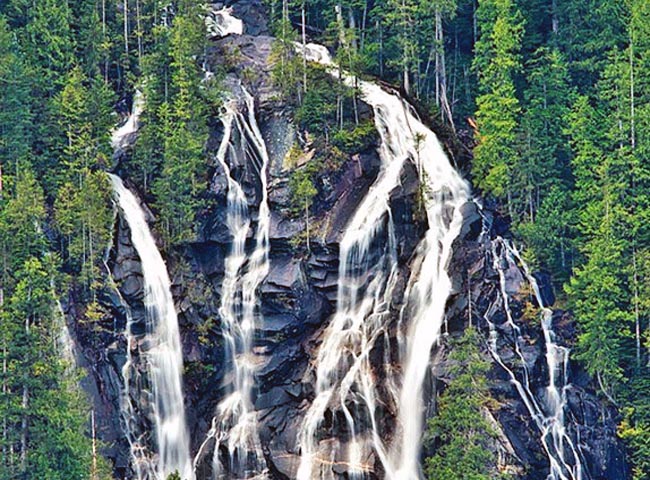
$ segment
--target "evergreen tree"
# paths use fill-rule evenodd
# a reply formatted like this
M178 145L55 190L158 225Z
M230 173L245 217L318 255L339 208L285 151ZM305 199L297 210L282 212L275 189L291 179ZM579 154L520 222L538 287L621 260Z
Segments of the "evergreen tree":
M112 205L110 199L110 188L107 178L99 169L105 166L108 155L106 152L107 122L102 114L107 115L107 109L102 107L111 97L89 103L88 97L94 93L86 84L87 80L80 67L76 67L69 73L65 86L57 96L54 103L58 123L67 140L62 153L62 163L65 167L59 175L55 207L55 218L57 227L63 236L70 268L81 273L82 284L90 288L98 277L97 266L110 235L112 219Z
M433 440L436 450L435 454L426 460L426 475L429 480L489 480L495 478L496 456L492 449L496 433L484 415L491 403L486 376L490 367L480 350L480 338L478 333L473 327L468 327L461 338L452 344L449 359L451 380L441 396L438 405L438 413L429 421L428 434Z
M85 436L87 417L85 402L67 365L61 359L58 342L59 326L56 321L55 297L53 287L56 282L57 263L53 255L47 252L47 243L43 231L46 218L43 192L30 169L24 165L15 179L8 182L0 212L0 228L3 258L2 289L0 293L0 411L1 424L0 447L0 478L45 478L52 479L87 478L90 471L91 446Z
M473 65L478 75L480 94L477 99L477 109L476 116L479 132L472 173L477 186L496 197L508 199L508 207L513 214L513 178L518 167L517 142L518 119L522 108L515 92L514 76L521 70L521 60L519 54L523 29L523 19L512 0L480 0L477 13L480 35L476 45L476 54Z
M614 47L623 45L625 41L625 3L617 0L563 0L556 2L556 12L555 16L556 32L552 40L566 56L573 82L581 93L588 93L595 85L608 62L607 53Z
M567 134L568 128L567 123L573 95L565 63L559 51L541 47L527 66L528 84L524 97L524 111L520 127L520 160L515 170L513 183L520 195L513 199L514 205L513 210L520 222L516 229L542 266L554 272L556 280L566 280L571 264L573 253L572 243L575 221L569 192L572 187L572 176L569 163L570 153Z
M167 240L171 242L180 242L192 238L194 218L202 203L200 198L205 186L205 164L204 147L207 140L207 119L205 106L200 95L200 71L196 60L202 52L205 35L205 26L201 18L197 13L197 7L190 2L181 4L181 10L174 19L170 34L171 86L175 94L161 116L165 134L163 146L162 170L159 178L154 182L153 191L160 214L160 222Z
M0 166L6 174L15 174L17 170L17 165L29 157L31 147L33 127L33 117L31 109L31 92L29 82L29 70L21 58L19 49L5 19L0 16Z

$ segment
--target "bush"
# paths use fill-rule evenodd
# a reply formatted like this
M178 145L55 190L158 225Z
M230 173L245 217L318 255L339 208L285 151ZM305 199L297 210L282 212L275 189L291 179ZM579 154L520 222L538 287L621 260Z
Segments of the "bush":
M372 146L376 143L378 133L373 121L367 119L351 129L342 129L336 132L332 139L333 143L344 152L349 153L356 153Z

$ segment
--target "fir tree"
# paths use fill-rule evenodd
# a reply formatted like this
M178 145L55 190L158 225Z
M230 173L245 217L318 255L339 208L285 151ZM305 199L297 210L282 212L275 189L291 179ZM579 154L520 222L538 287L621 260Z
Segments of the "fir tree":
M480 0L477 14L480 32L476 45L476 55L474 61L474 67L478 74L480 94L477 99L477 109L476 116L479 133L472 172L476 185L485 191L501 198L506 198L510 212L513 213L513 178L518 167L517 142L518 119L521 109L520 103L516 95L514 77L521 69L521 62L519 54L523 29L523 19L512 0Z
M426 475L429 480L489 480L493 478L496 464L496 456L492 449L495 433L492 427L486 418L486 413L491 402L486 377L491 364L484 358L480 350L480 338L478 333L473 327L468 327L461 338L452 344L449 360L451 380L439 400L437 414L429 421L428 434L432 439L436 450L434 455L426 460Z

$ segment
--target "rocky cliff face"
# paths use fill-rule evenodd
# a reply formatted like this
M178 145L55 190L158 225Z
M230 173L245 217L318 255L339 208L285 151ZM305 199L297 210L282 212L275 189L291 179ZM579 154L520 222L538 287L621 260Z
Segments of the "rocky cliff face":
M293 213L288 182L291 171L285 160L298 136L289 111L279 100L270 77L271 45L260 2L240 0L233 5L240 18L260 18L248 24L246 35L229 37L215 42L210 57L213 69L228 58L226 85L234 85L241 79L256 97L258 120L271 157L269 199L271 207L270 270L260 289L264 322L255 340L255 361L258 366L255 402L264 454L273 479L294 479L298 464L297 437L299 424L314 396L314 360L326 325L336 305L339 242L347 222L379 171L379 159L373 147L342 160L342 164L319 177L317 198L314 202L310 248L305 247L303 216ZM167 258L180 325L184 352L186 407L194 454L203 442L218 404L233 380L220 326L219 306L224 273L224 263L231 240L225 221L226 193L225 174L216 163L211 163L210 192L206 192L209 208L202 214L198 238L169 252ZM116 219L115 238L106 263L116 288L107 288L101 301L107 312L98 332L79 325L75 331L89 375L87 387L93 398L99 421L99 432L119 478L130 478L129 444L123 433L124 421L119 414L122 391L121 370L126 360L123 332L129 317L137 329L144 317L142 271L125 222ZM499 295L499 278L491 260L493 238L507 230L486 208L482 213L473 202L464 206L465 225L455 245L451 268L455 290L448 303L446 332L453 337L471 321L489 338L488 320L498 326L506 322ZM574 364L570 364L572 386L566 390L568 434L578 446L586 467L585 479L624 479L630 477L616 433L617 411L603 404L591 388L591 379ZM494 361L489 384L499 407L490 413L499 434L500 467L523 479L546 480L550 468L537 427L503 368ZM418 174L409 161L402 172L401 187L392 193L391 201L395 218L400 268L394 310L395 322L415 249L427 225L418 207ZM542 396L546 385L545 343L539 324L526 316L531 294L525 295L525 278L521 272L510 277L508 289L520 296L510 306L526 341L525 358L532 375L531 388ZM446 385L446 344L445 340L433 353L428 385L430 399L429 414L435 414L435 397ZM251 211L256 212L260 201L260 186L252 167L243 162L233 167L247 194ZM552 317L561 344L571 345L575 336L571 315L557 310ZM507 341L496 344L500 355L515 372L521 368ZM381 411L381 422L388 436L394 427L394 413L387 404ZM197 458L198 479L210 478L211 456ZM216 118L208 150L214 153L224 132ZM375 458L369 458L369 478L383 478ZM333 463L332 478L347 478L345 465ZM538 279L548 299L553 295L548 279ZM346 433L333 426L330 438L345 438ZM148 425L140 425L137 430L146 432ZM74 304L67 311L74 317ZM362 114L372 115L367 107Z
M524 366L513 348L513 333L507 326L508 320L500 292L500 277L494 266L494 243L500 241L498 234L508 233L505 226L488 211L484 209L482 220L475 219L473 226L468 228L472 233L457 242L451 267L456 283L457 296L450 300L448 310L450 332L458 332L470 319L483 333L487 344L490 340L489 321L500 332L495 343L499 357L521 382L524 377ZM594 480L630 478L630 474L623 447L616 435L618 414L615 408L603 402L593 389L592 379L573 361L565 365L570 383L563 392L566 396L565 423L568 437L573 441L583 466L582 478ZM545 452L541 432L505 369L489 356L493 364L489 377L491 394L498 402L499 408L492 412L499 431L501 470L516 474L516 479L545 480L549 474L549 460ZM530 381L530 390L537 399L544 399L548 395L549 375L547 360L548 348L539 320L539 305L532 292L522 269L510 268L505 277L505 290L513 294L509 301L509 307L515 324L520 328L523 343L521 350ZM554 309L551 322L559 345L571 348L576 336L574 319L569 312ZM547 274L537 272L533 274L539 284L544 305L552 305L555 300L550 278ZM433 372L438 382L445 383L445 361L443 352L438 363L433 365ZM570 445L564 444L566 456L570 457ZM484 230L477 235L479 222Z

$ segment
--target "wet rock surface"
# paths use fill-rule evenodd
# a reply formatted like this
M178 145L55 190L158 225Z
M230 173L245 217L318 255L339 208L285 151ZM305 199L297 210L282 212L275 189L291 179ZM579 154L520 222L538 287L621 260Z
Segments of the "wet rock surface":
M569 362L569 384L566 389L565 423L570 437L577 446L584 470L583 478L595 480L630 478L631 473L625 459L623 447L616 434L619 415L614 407L605 403L596 393L592 379L576 364ZM458 284L458 294L450 300L448 309L450 328L452 335L468 322L470 315L468 298L471 299L471 322L478 326L487 341L489 334L486 318L496 324L496 328L511 332L506 327L507 319L499 294L499 277L492 265L491 240L504 231L499 227L498 231L488 230L479 238L470 233L463 241L457 243L451 265L451 269ZM500 406L494 413L502 432L512 446L513 454L509 456L510 470L520 472L516 477L528 480L546 480L549 474L549 462L540 439L541 433L506 372L486 351L485 356L494 363L490 373L490 390ZM505 290L516 299L510 303L514 323L520 328L525 344L520 345L522 356L530 374L530 389L537 398L542 399L546 396L549 375L547 366L545 341L539 322L539 307L527 284L522 270L510 267L505 270ZM552 317L552 325L561 346L571 347L575 340L575 324L569 312L555 310ZM508 334L498 337L497 352L506 365L513 370L520 381L524 378L521 361L508 340ZM554 296L549 274L534 271L533 276L539 285L543 303L552 307ZM469 228L470 232L478 230Z
M309 250L304 241L305 220L293 211L284 159L298 137L289 112L279 100L271 80L270 56L272 45L261 0L228 1L237 17L260 19L247 22L246 34L212 42L211 68L226 64L229 85L236 87L239 77L255 97L258 119L270 156L271 251L269 273L260 287L262 323L255 342L257 381L254 402L260 424L260 438L272 479L294 479L299 461L296 441L303 416L314 395L314 361L324 330L336 307L339 244L346 225L378 173L380 162L374 147L345 159L338 169L324 172L313 208L314 229ZM225 264L231 240L226 223L227 184L223 170L212 164L210 191L197 238L166 253L182 337L185 365L186 411L194 455L205 438L217 405L233 382L231 365L225 350L219 309ZM101 439L108 445L106 452L114 462L116 478L130 478L129 446L124 436L120 416L121 375L127 348L123 334L129 317L137 334L145 332L142 271L125 223L117 219L113 247L106 260L117 288L107 288L100 301L105 310L99 334L77 324L73 330L82 348L82 363L89 375L84 385L94 401ZM462 207L465 220L449 266L455 290L447 305L447 334L458 335L470 320L488 339L487 315L498 327L507 321L499 302L499 277L490 259L490 241L494 236L508 234L507 222L470 202ZM600 401L589 377L574 364L570 364L572 386L567 389L567 419L571 437L579 441L589 480L630 478L620 442L616 439L617 411ZM498 431L502 466L525 480L546 480L549 466L540 441L540 434L506 373L494 361L490 376L491 391L499 406L490 414ZM414 252L427 226L417 201L418 175L411 161L401 171L401 187L391 195L400 264L393 317L397 320L400 296L406 285ZM546 370L544 339L538 322L523 318L530 299L524 295L511 307L527 341L522 350L529 370L534 373L531 388L543 393ZM427 384L430 416L435 412L434 389L440 394L448 380L445 368L446 348L445 342L432 353L432 368ZM235 166L236 174L244 186L254 219L260 198L260 184L254 170L244 163ZM576 334L571 315L557 310L552 319L562 345L571 346ZM506 291L519 296L525 277L518 268L507 271ZM378 417L388 437L395 428L391 404L380 404ZM552 305L554 297L548 274L535 273L545 304ZM344 444L348 435L336 420L328 417L330 441ZM224 132L215 118L208 149L214 153ZM197 461L200 480L210 471L211 450ZM497 346L503 359L516 367L517 359L505 342ZM368 458L367 463L376 467L367 478L383 478L376 459ZM349 478L343 462L332 469L339 479ZM378 346L372 354L377 363L382 362L384 346ZM76 316L73 298L66 310L70 317Z

